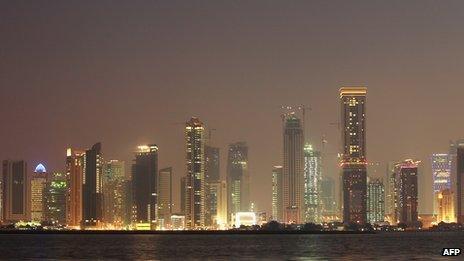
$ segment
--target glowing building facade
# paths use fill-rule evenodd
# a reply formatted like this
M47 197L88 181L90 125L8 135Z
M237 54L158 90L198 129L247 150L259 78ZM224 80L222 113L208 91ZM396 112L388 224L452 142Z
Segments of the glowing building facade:
M31 220L33 221L40 222L44 221L44 211L45 209L44 194L47 182L47 172L45 168L42 164L36 165L36 167L32 175L31 184Z
M281 166L274 166L272 170L272 220L273 220L281 222L283 219L283 179L283 167Z
M204 151L205 145L205 129L203 123L197 118L193 117L186 123L185 130L186 152L186 168L187 170L185 184L185 217L186 227L190 229L205 227L205 155Z
M233 213L249 211L250 209L250 191L248 161L248 145L244 142L237 142L229 145L227 166L228 206L228 213L229 219Z
M284 120L283 139L284 156L283 163L283 221L287 223L292 223L301 224L304 220L305 209L304 204L304 154L303 156L304 136L301 120L293 114L288 114Z
M342 140L343 144L341 161L342 173L343 201L343 219L344 223L353 223L362 224L366 223L367 215L367 194L366 153L366 108L367 88L363 87L345 87L340 89L342 136Z
M124 222L124 200L125 192L124 181L126 176L125 171L125 162L120 160L110 160L105 162L103 170L103 181L104 213L104 220L107 225L111 225L114 227L121 227Z
M219 148L210 146L205 144L205 194L206 192L205 199L205 223L208 227L214 224L215 201L215 195L210 194L215 190L209 187L210 184L219 182L220 178L220 159Z
M456 222L455 216L454 203L454 197L453 192L449 189L444 189L439 191L436 195L437 203L437 223L443 222L448 223Z
M227 225L227 200L228 196L227 191L227 185L225 181L220 181L214 182L208 184L209 192L211 199L210 203L211 209L212 227L219 229L225 228Z
M66 166L66 178L68 186L67 190L66 201L66 224L71 227L80 227L82 219L82 211L83 181L85 164L85 152L80 150L76 150L69 148L67 149Z
M438 213L438 202L439 198L438 197L441 192L445 190L451 190L451 160L449 154L432 154L431 160L432 172L433 185L434 197L435 198L434 203L434 213Z
M304 148L304 192L305 214L304 222L318 223L322 223L322 211L321 192L322 170L322 160L320 152L313 149L312 145L306 144Z
M68 185L66 180L66 176L64 173L54 172L49 175L49 180L46 187L45 192L45 208L44 212L45 220L55 225L66 225L66 201L67 197Z
M170 219L173 209L172 185L172 169L173 168L170 167L159 170L158 181L158 204L157 202L158 210L158 219L159 223L163 223L165 225L161 227L166 227L170 224Z
M382 180L377 178L378 179L373 179L368 182L367 191L367 219L370 224L374 224L379 222L383 222L385 219L385 188Z

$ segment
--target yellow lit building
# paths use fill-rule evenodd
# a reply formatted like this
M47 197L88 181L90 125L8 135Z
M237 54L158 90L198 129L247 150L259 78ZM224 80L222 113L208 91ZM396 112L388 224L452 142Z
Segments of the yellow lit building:
M454 203L453 199L454 195L450 189L445 189L436 194L437 209L438 211L437 219L437 223L443 222L447 223L451 223L457 221L455 220L454 209Z

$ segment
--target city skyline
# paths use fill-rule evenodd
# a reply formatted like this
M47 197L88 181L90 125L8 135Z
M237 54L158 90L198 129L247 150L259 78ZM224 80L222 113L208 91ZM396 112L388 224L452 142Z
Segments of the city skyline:
M338 183L336 154L339 150L339 133L335 124L339 117L336 96L340 85L366 85L369 89L369 118L367 138L369 146L369 161L385 163L413 157L422 161L424 170L419 182L420 213L431 213L433 201L430 191L432 184L429 158L432 153L448 153L448 141L461 138L464 124L455 120L459 108L462 43L460 32L462 3L455 3L440 7L413 1L402 5L401 12L386 3L380 4L363 3L363 8L357 9L346 3L331 4L299 3L292 5L273 3L250 3L240 6L230 3L218 3L211 5L192 4L188 10L174 3L163 3L158 6L130 5L135 14L129 14L134 24L129 24L102 11L107 10L122 16L127 8L124 4L107 5L103 3L78 8L76 4L53 6L46 10L6 3L1 11L2 17L15 22L0 28L5 39L4 46L6 51L0 65L5 76L0 79L2 93L7 98L0 106L0 114L9 127L0 130L2 140L1 159L24 159L31 167L43 161L49 169L63 171L63 148L87 148L99 140L105 145L105 158L132 162L134 147L155 142L161 149L160 167L173 166L173 189L178 192L178 180L184 173L182 129L176 124L196 115L215 130L212 134L213 145L225 151L229 143L239 140L247 141L250 149L251 192L257 206L270 212L271 181L267 178L274 165L280 165L280 105L308 104L313 109L307 113L310 141L317 150L321 150L320 142L325 134L329 170L325 172ZM216 16L200 16L202 12L217 13L225 17L218 22ZM391 131L398 121L404 125L401 131ZM221 176L225 173L226 164L221 164ZM221 162L226 162L226 153L221 153ZM346 20L353 21L354 27L346 26ZM150 121L145 120L140 115L150 115ZM122 29L115 32L111 23Z

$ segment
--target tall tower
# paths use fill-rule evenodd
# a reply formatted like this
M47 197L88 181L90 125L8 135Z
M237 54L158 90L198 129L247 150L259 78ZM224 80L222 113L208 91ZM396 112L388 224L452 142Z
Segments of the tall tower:
M343 145L341 162L342 172L343 200L343 219L344 223L366 224L367 179L366 172L366 106L367 88L363 87L344 87L340 89L342 136Z
M455 175L454 173L456 183L454 187L456 188L456 205L455 205L457 221L459 223L464 223L464 141L457 141L455 145L455 149L456 153L455 158Z
M136 210L135 221L138 223L150 223L150 226L153 230L156 226L157 212L157 192L158 184L157 186L158 172L158 147L154 144L149 145L144 145L138 146L135 157L135 162L133 167L134 171L132 179L132 186L133 200Z
M31 184L31 219L34 221L40 222L44 221L45 200L45 196L44 194L47 183L47 172L44 165L40 164L36 166L36 167L32 175Z
M124 219L124 181L126 177L125 170L125 162L120 160L110 160L105 162L103 170L103 181L104 213L104 219L106 224L112 224L116 227L121 227L123 223Z
M373 179L369 181L367 189L367 212L368 222L372 224L379 222L383 222L385 214L385 188L382 180L377 178L378 179Z
M272 219L276 221L282 221L283 217L283 205L282 207L283 201L282 195L283 193L283 186L282 182L283 174L283 167L281 166L274 166L272 170Z
M438 201L443 202L443 198L438 198L444 195L448 195L447 193L443 194L442 191L447 190L451 190L451 162L449 154L441 153L432 154L431 160L432 172L434 199L433 205L434 207L434 214L438 214Z
M303 130L301 120L293 114L288 114L284 122L283 139L284 155L283 164L283 221L287 223L294 223L299 224L303 222L304 218L304 158L303 154L304 138Z
M306 144L304 148L304 181L305 179L304 188L305 216L304 222L318 223L322 223L321 192L321 184L322 178L321 163L322 159L319 151L315 151L310 144Z
M186 124L185 130L186 150L186 166L187 172L186 178L185 205L186 225L189 229L205 227L205 155L204 150L205 146L204 141L205 129L203 123L198 118L192 117Z
M219 152L219 148L205 145L205 194L206 192L205 199L205 222L208 227L214 224L214 217L216 212L216 208L215 195L216 188L211 188L210 185L218 183L220 179L220 167L219 163L220 161Z
M172 198L172 168L168 167L160 170L158 177L158 220L163 221L165 225L169 223L171 217L173 205Z
M395 165L395 215L394 221L398 223L404 223L410 226L415 226L418 220L418 188L417 184L418 178L418 165L421 161L414 161L410 159L406 160Z
M66 166L66 178L68 186L67 190L66 201L66 224L71 227L79 227L82 220L82 216L83 192L83 179L85 156L85 152L80 150L76 150L69 148L67 149Z
M250 189L249 181L248 160L248 145L244 142L237 142L235 143L229 144L227 167L227 177L228 209L228 218L230 219L232 215L238 212L250 211L250 195L249 197Z
M103 166L103 161L101 147L101 143L97 143L93 145L91 149L87 150L85 154L83 187L83 205L82 203L83 211L83 225L92 227L102 225L103 217L103 193L102 188Z
M14 223L21 220L26 221L30 220L31 201L30 188L30 177L27 172L27 165L25 161L19 161L3 160L2 179L2 200L3 222Z
M59 172L55 172L50 174L49 180L46 187L45 192L45 210L44 212L45 220L53 224L66 225L66 204L68 189L68 185L66 179L66 174Z

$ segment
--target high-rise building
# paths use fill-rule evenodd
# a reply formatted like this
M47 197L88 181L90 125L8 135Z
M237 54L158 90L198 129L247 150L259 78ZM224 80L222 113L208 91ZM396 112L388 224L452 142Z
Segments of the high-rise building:
M385 178L386 183L384 184L385 188L385 210L386 220L392 223L393 223L397 222L393 220L395 209L395 163L393 162L389 162L386 167L386 171Z
M245 212L250 210L250 182L248 162L248 145L244 142L238 142L229 144L228 153L227 170L228 214L229 220L233 214L239 212Z
M123 206L124 212L124 224L125 226L129 226L134 223L135 223L136 217L136 210L134 206L133 193L133 189L132 180L125 180L123 181L124 193L124 202ZM132 177L132 174L126 174L126 179L128 176Z
M198 118L192 117L186 124L185 130L186 152L186 170L187 168L185 187L185 217L186 227L190 229L197 228L205 227L205 155L204 151L205 145L205 141L204 137L205 133L205 129L203 123Z
M133 199L136 213L135 220L138 223L150 223L150 227L154 229L156 228L157 210L157 192L158 186L157 182L158 178L158 149L157 145L153 144L151 145L145 145L139 146L136 152L134 167L133 166L134 172L132 176L133 194Z
M82 225L89 227L101 226L103 221L103 192L102 188L103 168L103 161L101 143L95 143L91 149L86 150L85 154L83 182L82 188L83 192L82 199L82 212L83 218Z
M372 224L384 221L385 213L385 190L384 185L382 180L378 178L369 180L367 190L367 218L369 223Z
M168 167L160 170L158 177L158 220L166 225L164 227L170 222L170 217L173 212L172 189L172 168Z
M456 222L455 216L454 203L454 197L453 192L449 189L445 189L441 190L436 194L437 206L437 223L443 222L448 223Z
M279 221L279 222L283 220L283 167L281 166L274 166L272 170L272 220Z
M68 186L67 191L66 202L66 224L71 227L80 227L83 216L82 217L83 203L83 181L84 177L85 161L85 153L86 152L69 148L67 149L66 166L66 177Z
M227 224L227 186L225 181L220 181L214 182L209 183L209 193L211 197L211 210L212 226L215 228L225 228Z
M455 170L454 175L455 185L454 185L456 193L456 218L458 223L464 223L464 141L460 140L455 143Z
M219 152L219 148L205 145L205 194L206 192L205 199L205 223L208 227L214 225L214 214L215 210L214 195L209 193L215 191L209 187L209 184L219 182L220 178Z
M451 160L449 154L439 153L441 154L435 153L437 154L432 154L431 160L432 172L433 185L434 197L434 214L438 213L438 200L442 201L443 200L438 198L439 194L446 189L451 190Z
M3 200L2 204L3 208L3 222L12 223L19 221L29 221L30 219L31 202L30 183L30 177L27 172L27 163L24 161L20 161L4 160L2 168L2 184Z
M363 87L344 87L340 89L341 115L343 148L341 161L343 188L343 219L344 223L353 223L362 224L366 223L367 196L366 152L366 108L367 88Z
M207 183L214 182L218 182L220 179L220 152L219 148L206 145L205 146L205 179Z
M305 210L304 205L304 157L303 153L304 139L304 135L301 120L293 114L288 114L284 120L283 139L283 147L284 149L283 158L283 221L287 223L294 223L299 224L303 222Z
M120 160L110 160L105 163L103 169L103 182L104 214L104 220L107 225L111 224L115 227L121 227L124 222L124 200L125 192L124 181L126 177L125 170L125 162Z
M38 164L35 169L32 175L31 184L31 221L41 222L45 220L44 217L45 203L44 198L45 200L44 194L47 183L47 173L46 169L43 164Z
M335 180L332 178L327 176L323 176L321 182L321 198L322 210L322 214L326 216L331 216L335 215L337 211L337 207L335 197L336 197L335 188Z
M180 210L182 214L185 214L186 210L186 195L187 189L188 189L186 185L187 183L187 176L184 176L180 178Z
M304 221L314 223L322 223L321 193L322 170L322 160L320 152L313 149L312 145L306 144L304 148L304 193L305 213L305 217Z
M395 164L395 214L394 221L397 223L403 223L409 226L416 226L418 219L418 188L417 184L418 178L418 167L419 161L414 161L410 159Z
M55 225L66 225L66 203L68 188L66 177L65 173L54 172L50 174L45 190L45 211L44 209L45 220Z

